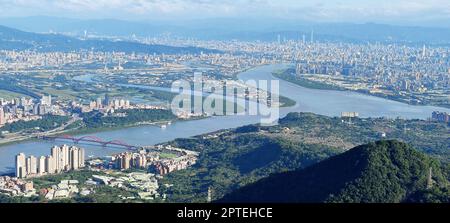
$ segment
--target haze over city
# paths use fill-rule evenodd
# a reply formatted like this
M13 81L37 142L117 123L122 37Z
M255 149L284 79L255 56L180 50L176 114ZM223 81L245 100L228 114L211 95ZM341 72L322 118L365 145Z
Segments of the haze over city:
M331 203L450 203L450 0L382 0L378 1L336 0L303 1L299 0L33 0L0 0L0 203L179 203L166 209L170 214L156 213L168 220L205 220L218 219L271 220L272 213L283 214L269 204ZM268 206L236 208L229 206L224 214L214 213L208 203L263 203ZM120 211L111 215L141 215L152 218L146 211ZM292 213L303 217L301 207ZM192 208L189 203L204 204Z

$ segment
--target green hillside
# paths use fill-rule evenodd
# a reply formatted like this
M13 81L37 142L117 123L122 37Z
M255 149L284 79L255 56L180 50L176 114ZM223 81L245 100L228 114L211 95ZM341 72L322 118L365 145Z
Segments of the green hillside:
M393 140L389 141L380 141L356 147L342 154L335 156L304 169L276 174L232 192L218 202L312 202L381 203L416 202L448 202L450 193L445 188L448 182L442 171L439 162L416 150L407 144Z

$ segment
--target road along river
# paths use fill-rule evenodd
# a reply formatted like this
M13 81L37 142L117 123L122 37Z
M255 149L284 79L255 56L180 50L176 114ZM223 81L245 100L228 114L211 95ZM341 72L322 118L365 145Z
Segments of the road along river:
M318 114L330 116L339 116L341 112L351 111L358 112L361 117L385 117L394 118L398 117L410 119L425 119L431 116L431 113L436 110L450 112L450 109L428 106L413 106L390 100L347 91L318 90L305 88L282 80L280 80L280 94L296 101L297 103L294 107L284 108L280 109L280 116L283 117L290 112L312 112ZM90 134L105 140L119 140L132 145L152 145L169 141L178 138L184 138L224 129L237 127L250 124L259 123L261 117L257 116L247 116L229 116L211 117L206 119L176 122L164 129L156 126L142 126L111 131L102 132ZM50 148L55 144L62 144L62 142L40 141L29 141L0 147L0 174L9 173L14 171L14 156L23 151L27 155L33 155L38 156L50 154ZM277 79L272 76L273 71L289 67L288 64L277 64L258 67L242 73L238 76L242 80L266 80ZM121 150L85 145L79 145L86 148L86 156L104 156L119 152ZM92 75L87 75L76 78L81 81L92 81ZM153 87L126 85L130 87L140 87L151 88ZM168 89L155 88L153 89L166 90Z

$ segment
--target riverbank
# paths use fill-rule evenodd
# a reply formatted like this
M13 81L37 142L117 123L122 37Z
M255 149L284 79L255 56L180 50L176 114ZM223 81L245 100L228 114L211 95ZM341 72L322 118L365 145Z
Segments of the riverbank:
M174 123L180 121L185 121L183 120L176 119L174 120L165 120L154 122L145 122L125 125L113 127L88 128L74 129L69 129L51 134L45 135L47 136L51 136L72 135L80 135L105 132L112 131L121 130L125 130L131 128L149 126L158 126L165 125L169 123ZM38 141L35 136L30 138L22 139L2 143L0 140L0 149L4 146L17 144L27 142ZM186 122L187 120L194 121L192 120L197 120L199 118L187 119Z
M280 118L284 117L291 112L309 112L330 117L336 117L340 116L341 112L351 111L358 112L362 118L370 117L375 118L385 117L388 120L395 120L399 117L406 120L415 119L425 120L430 117L432 112L436 110L441 110L446 112L450 112L450 110L441 108L425 106L413 106L389 100L346 91L332 91L316 90L304 88L286 81L280 80L280 95L286 96L297 102L297 106L280 109ZM204 118L194 121L178 121L169 126L165 129L157 127L147 126L141 126L110 131L103 131L96 133L90 133L94 136L104 139L117 139L133 145L155 145L167 142L180 138L188 138L209 133L218 131L222 129L230 129L253 124L260 123L262 116L246 115L239 115L235 116L221 116ZM37 157L43 155L48 155L49 149L53 146L53 142L47 141L38 141L27 143L17 143L11 146L2 146L0 149L0 172L9 172L13 171L15 155L22 152L28 155L33 155ZM274 80L272 73L278 70L288 69L289 64L278 64L259 67L248 71L239 75L239 79L244 81L249 80ZM118 151L96 146L86 146L87 155L95 157L108 156ZM110 127L106 130L113 130Z
M288 70L281 70L273 73L272 75L277 78L303 87L311 89L324 90L329 90L346 91L346 89L332 85L327 84L319 82L315 82L302 78L296 78L292 75L291 75L285 72Z
M410 105L419 106L435 106L439 107L450 108L450 104L420 103L416 103L412 102L409 98L402 97L397 95L389 95L378 93L371 93L367 90L354 90L348 89L333 85L320 82L314 81L304 78L298 78L287 72L289 69L284 70L280 70L272 73L273 77L310 89L323 90L345 91L352 92L360 93L365 95L377 97L403 103Z

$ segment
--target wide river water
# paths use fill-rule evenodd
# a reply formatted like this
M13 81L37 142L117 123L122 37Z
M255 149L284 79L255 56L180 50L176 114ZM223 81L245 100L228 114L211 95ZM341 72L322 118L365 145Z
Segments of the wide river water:
M283 117L290 112L310 112L330 116L339 116L341 112L351 111L358 112L361 117L385 117L394 118L398 117L410 119L425 119L431 116L432 111L443 111L450 112L450 109L428 106L414 106L394 101L347 91L318 90L305 88L285 81L280 80L280 94L294 100L298 103L293 107L281 109L280 116ZM260 117L256 116L222 116L198 120L176 122L164 129L157 126L142 126L136 127L90 134L106 140L120 140L133 145L152 145L169 141L178 138L185 138L194 136L223 129L232 128L250 124L259 123ZM0 174L10 173L14 171L14 156L21 152L25 153L27 156L32 155L39 156L44 155L48 155L52 146L56 144L63 144L63 142L39 141L29 141L20 143L8 145L0 147ZM285 68L290 65L284 64L270 65L258 67L242 73L238 76L242 80L268 80L275 79L272 75L273 71ZM79 145L86 149L86 156L104 156L116 153L121 150L87 145ZM84 77L78 79L80 80L91 81L89 74Z

